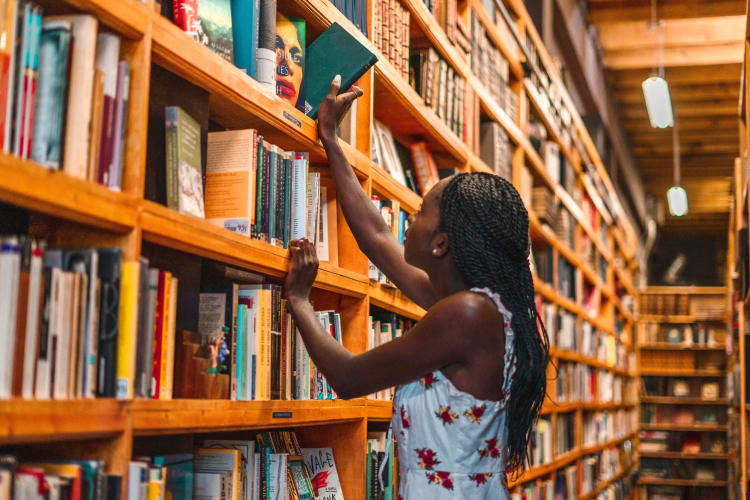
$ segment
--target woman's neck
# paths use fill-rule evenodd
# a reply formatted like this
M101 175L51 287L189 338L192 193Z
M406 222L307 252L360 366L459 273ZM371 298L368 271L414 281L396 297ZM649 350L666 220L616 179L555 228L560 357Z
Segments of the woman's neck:
M428 273L432 285L439 300L462 291L470 289L469 283L465 280L462 274L455 264L451 257L450 262L433 271Z

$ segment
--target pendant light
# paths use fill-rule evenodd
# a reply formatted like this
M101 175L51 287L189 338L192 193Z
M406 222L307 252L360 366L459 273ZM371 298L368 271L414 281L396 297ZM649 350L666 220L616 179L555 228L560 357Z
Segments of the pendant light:
M667 199L669 211L672 216L680 217L688 214L688 201L686 191L680 184L680 158L679 129L678 125L675 121L673 132L673 185L667 190Z
M642 88L650 123L653 128L667 128L673 126L674 122L670 93L668 84L664 77L663 56L663 22L657 21L656 8L656 0L652 0L651 5L651 21L649 25L651 29L656 29L658 42L657 53L657 66L653 74L642 82Z

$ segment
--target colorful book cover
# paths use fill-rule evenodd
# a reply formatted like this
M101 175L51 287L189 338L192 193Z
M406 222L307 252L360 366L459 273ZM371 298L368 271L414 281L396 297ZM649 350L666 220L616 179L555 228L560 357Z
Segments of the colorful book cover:
M229 62L233 62L233 40L232 23L231 0L175 0L173 5L174 13L174 22L195 40L208 47Z
M132 399L134 387L135 367L135 355L137 332L138 293L139 289L140 267L138 262L122 262L121 286L120 293L117 350L116 384L115 397L119 399Z
M304 460L310 475L315 498L335 498L338 500L343 500L343 493L337 471L332 448L303 448L302 452Z
M196 121L180 108L175 106L170 106L165 109L166 135L167 206L182 213L193 215L200 218L204 218L204 204L201 159L201 127Z
M306 38L306 21L302 19L277 13L276 24L276 94L303 113L307 111L305 107L305 93L304 89Z

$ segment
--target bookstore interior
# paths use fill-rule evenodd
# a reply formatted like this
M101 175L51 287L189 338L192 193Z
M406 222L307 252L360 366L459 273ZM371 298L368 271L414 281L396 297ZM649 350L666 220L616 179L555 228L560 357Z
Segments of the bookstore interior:
M750 32L747 1L734 0L0 0L0 343L0 500L346 500L495 499L526 500L750 500L750 269L748 139ZM478 245L488 253L518 253L531 270L525 307L548 348L543 403L530 413L524 466L506 468L507 432L471 441L461 433L523 399L512 390L530 366L515 316L498 303L506 351L499 400L481 400L451 384L462 368L440 363L431 374L354 398L318 366L323 350L309 347L313 329L330 349L355 359L390 359L434 312L395 274L398 264L420 273L431 297L438 295L424 271L406 264L403 250L411 223L419 247L446 240L443 225L424 226L448 187L475 178L496 182L523 203L523 237L513 245ZM500 465L470 472L442 470L435 450L398 448L398 440L428 420L470 454ZM455 397L484 402L469 409L438 405L418 417L393 402L401 388L427 396L443 376ZM284 284L292 265L317 261L304 317ZM378 258L360 226L376 228L397 259ZM457 270L459 256L444 246L448 261ZM492 220L479 233L505 230ZM464 277L458 295L478 284ZM471 206L473 217L496 213ZM518 280L508 295L525 295Z

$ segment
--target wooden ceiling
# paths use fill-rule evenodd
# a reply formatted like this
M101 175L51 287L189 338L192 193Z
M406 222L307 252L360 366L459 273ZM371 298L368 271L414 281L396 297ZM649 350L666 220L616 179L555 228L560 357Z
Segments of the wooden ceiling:
M661 58L672 97L673 108L679 124L682 182L688 194L689 212L685 218L666 216L662 232L674 233L726 234L731 203L731 178L734 160L739 150L738 111L745 28L745 0L657 0L657 17L662 23L663 54ZM653 73L659 62L659 32L650 28L651 0L588 0L590 20L597 26L610 84L620 111L620 117L630 137L633 154L640 169L647 191L661 201L666 212L666 191L673 181L672 129L660 130L650 127L641 88L642 81Z

